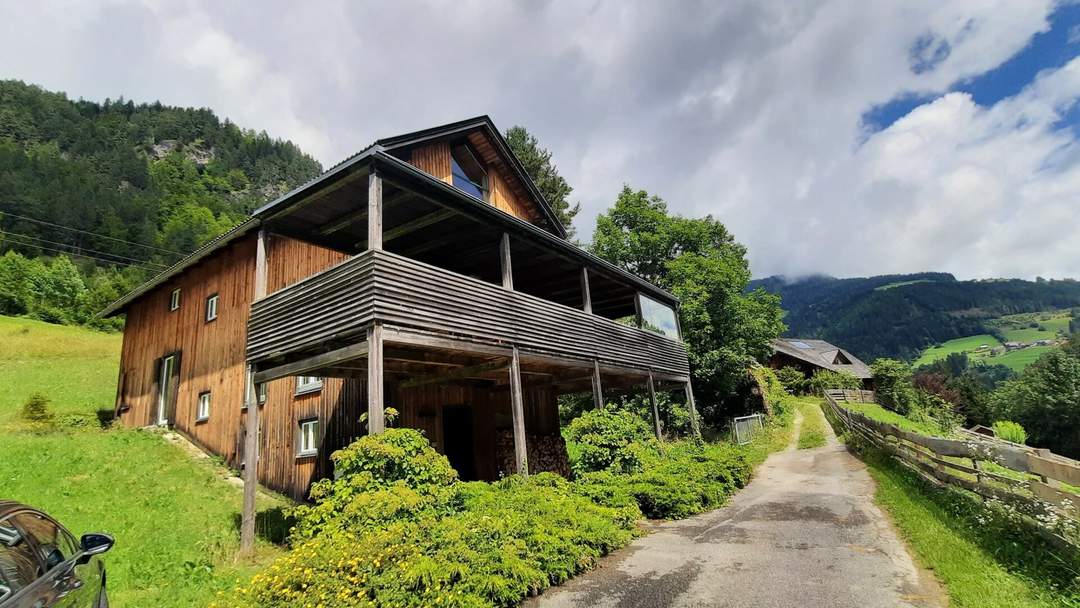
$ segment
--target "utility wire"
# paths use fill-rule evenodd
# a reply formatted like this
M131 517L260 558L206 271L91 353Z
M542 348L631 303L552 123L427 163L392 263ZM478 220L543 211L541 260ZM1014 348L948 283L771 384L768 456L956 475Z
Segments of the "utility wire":
M7 235L10 237L17 237L34 240L53 245L68 247L98 255L109 256L117 258L121 260L165 268L165 265L147 260L129 257L108 252L96 250L68 243L53 241L30 235L0 230L0 235Z
M143 266L140 264L120 261L103 258L96 256L78 253L67 250L53 248L33 243L28 243L16 241L12 241L12 243L54 252L108 263L128 267L134 266L138 268ZM152 268L148 269L155 272L159 269Z
M125 240L84 230L45 221L5 211L0 211L0 216L9 216L54 227L81 233L126 244L138 246L180 256L186 255L184 253L159 247Z

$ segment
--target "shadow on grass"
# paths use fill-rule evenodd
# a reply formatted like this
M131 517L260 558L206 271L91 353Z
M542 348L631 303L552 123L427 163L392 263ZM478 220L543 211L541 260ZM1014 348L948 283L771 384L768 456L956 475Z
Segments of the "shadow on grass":
M1039 534L1031 524L986 505L978 498L956 488L935 486L904 466L894 461L889 455L874 449L852 449L870 466L902 488L922 504L928 514L959 537L977 547L988 557L1008 571L1018 574L1050 594L1080 599L1080 552L1070 552L1055 546Z
M290 529L295 525L295 518L288 516L283 507L274 507L256 512L256 536L275 545L285 546ZM235 513L234 518L234 527L239 533L242 518L240 513Z
M115 413L112 409L103 409L105 408L96 410L96 416L98 423L101 428L109 428L116 418Z

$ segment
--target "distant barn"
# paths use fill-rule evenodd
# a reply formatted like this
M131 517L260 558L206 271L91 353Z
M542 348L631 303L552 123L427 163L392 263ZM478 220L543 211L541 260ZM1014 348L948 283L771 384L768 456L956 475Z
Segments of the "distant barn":
M800 370L809 378L818 369L848 373L860 379L867 388L871 383L872 376L869 366L847 351L822 340L790 338L781 338L772 341L774 352L769 361L769 366L774 369L790 366Z

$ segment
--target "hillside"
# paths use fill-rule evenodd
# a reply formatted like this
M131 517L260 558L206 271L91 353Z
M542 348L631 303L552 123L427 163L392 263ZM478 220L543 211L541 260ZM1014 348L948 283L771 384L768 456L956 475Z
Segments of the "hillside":
M106 531L116 536L116 547L106 555L111 604L118 606L203 606L255 568L234 563L242 491L222 478L228 472L208 458L197 458L153 432L119 428L102 430L98 420L111 414L116 386L120 336L74 327L58 326L28 319L0 316L0 445L0 462L5 463L0 498L14 499L43 508L77 533ZM23 402L35 391L48 397L56 424L45 426L25 423L19 415ZM280 508L288 503L273 496L259 495L263 535L281 534ZM275 558L281 550L265 540L259 544L259 561Z
M0 81L0 254L10 251L47 263L45 268L30 269L17 258L0 256L0 314L31 314L48 320L83 322L105 302L240 221L253 207L310 179L322 171L319 163L292 144L218 118L212 111L122 100L98 102L77 100L18 81ZM74 269L51 267L51 260L62 254L74 260L82 290L49 299L50 293L27 294L48 271L74 280Z
M749 288L761 288L781 296L789 336L820 338L841 345L867 360L883 356L914 360L928 347L959 338L997 333L991 321L1006 315L1080 307L1080 282L1068 279L1027 281L1016 279L1003 280L959 281L944 272L841 279L821 275L791 281L776 276L753 281Z

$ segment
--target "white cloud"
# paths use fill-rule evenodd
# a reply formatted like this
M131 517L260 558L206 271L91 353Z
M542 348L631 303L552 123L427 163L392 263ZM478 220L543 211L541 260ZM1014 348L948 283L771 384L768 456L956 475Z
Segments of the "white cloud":
M359 5L351 2L234 4L119 0L95 6L0 4L0 77L16 77L89 98L119 97L210 107L241 125L292 139L328 166L377 138L481 113L489 113L502 127L524 123L549 147L583 204L578 233L588 237L596 214L608 207L624 181L662 195L677 212L720 217L749 247L755 274L825 272L844 275L943 269L964 276L1080 276L1080 215L1074 211L1080 190L1080 154L1070 133L1053 130L1056 119L1080 96L1080 67L1075 63L1043 77L1015 97L982 109L961 93L941 95L880 132L867 134L859 120L868 109L905 93L940 95L954 82L990 70L1023 48L1035 33L1046 29L1052 1L853 1L681 3L427 2Z

